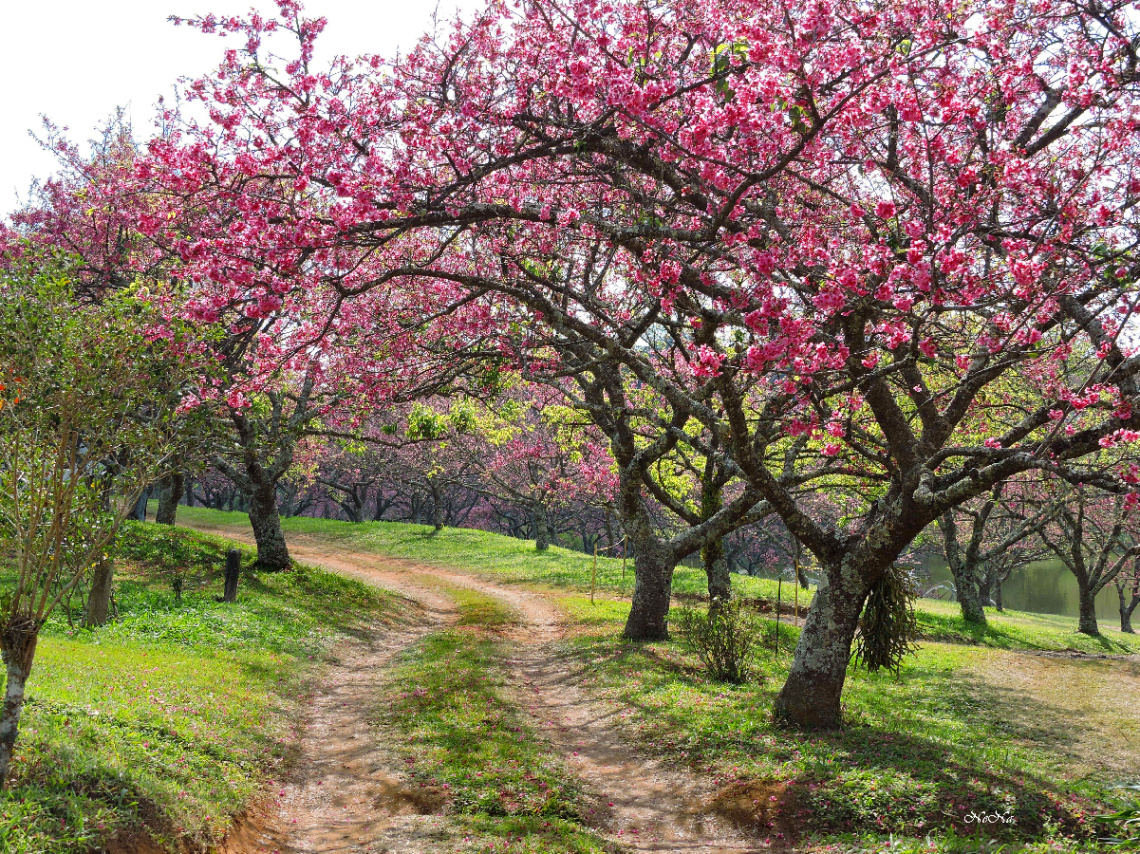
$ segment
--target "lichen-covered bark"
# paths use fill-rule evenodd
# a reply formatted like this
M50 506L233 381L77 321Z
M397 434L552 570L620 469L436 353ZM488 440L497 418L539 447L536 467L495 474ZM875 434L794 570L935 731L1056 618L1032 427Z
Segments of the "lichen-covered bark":
M787 680L776 700L774 712L778 719L806 728L832 728L841 724L840 699L845 680L852 644L869 585L854 566L826 567L804 624Z
M184 475L179 472L174 472L163 478L159 484L159 500L155 521L159 524L174 525L176 520L177 508L182 498L184 490Z
M548 513L546 507L541 503L534 503L531 509L536 551L543 552L548 550L551 542L551 532Z
M956 598L965 622L977 625L986 625L986 620L981 593L979 588L978 569L968 555L963 555L958 543L957 528L952 511L948 512L939 519L938 523L943 536L945 556L954 581Z
M92 627L104 625L109 620L113 577L113 560L105 557L96 562L92 575L92 585L85 608L84 619L84 626Z
M664 640L669 636L667 622L670 605L672 580L677 562L669 550L652 543L635 542L634 574L635 580L630 612L624 630L624 637L637 641L651 641Z
M257 546L257 563L259 567L274 571L288 570L292 564L281 525L277 504L276 489L275 483L263 483L256 484L249 497L250 502L248 514Z
M38 627L30 617L15 616L0 631L0 648L6 671L6 685L3 706L0 710L0 789L6 785L11 761L19 730L19 723L24 703L26 682L31 672L38 635Z
M710 602L727 602L732 595L731 575L728 562L718 540L718 542L705 547L704 564L707 577L707 586Z

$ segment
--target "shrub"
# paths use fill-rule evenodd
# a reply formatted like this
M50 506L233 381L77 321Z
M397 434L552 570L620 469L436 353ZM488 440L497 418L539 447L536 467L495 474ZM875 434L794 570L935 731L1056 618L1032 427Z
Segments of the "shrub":
M743 608L739 599L728 602L714 602L707 613L690 609L679 609L675 615L675 622L679 633L689 645L695 649L712 679L739 684L747 681L759 633L759 627L756 616Z

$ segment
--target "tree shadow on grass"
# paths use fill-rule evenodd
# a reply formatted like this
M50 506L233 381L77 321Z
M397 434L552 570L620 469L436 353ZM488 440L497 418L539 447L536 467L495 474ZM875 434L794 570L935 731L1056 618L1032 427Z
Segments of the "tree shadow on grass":
M1056 644L1047 644L1035 641L1029 631L1012 626L1007 626L990 622L984 625L970 624L957 615L944 615L921 611L917 615L922 639L944 642L983 646L1004 649L1023 649L1041 651L1058 651ZM1134 649L1129 645L1105 635L1083 635L1073 631L1072 642L1084 644L1093 643L1107 653L1124 654L1134 653Z
M908 673L900 683L886 676L854 675L849 681L846 709L848 724L836 731L804 732L774 725L770 706L784 674L770 671L765 684L739 687L711 683L680 655L653 645L613 644L578 647L576 655L582 663L593 662L622 703L638 712L641 721L649 723L646 748L675 758L682 744L689 762L702 767L734 768L739 779L785 779L791 785L786 809L794 811L804 833L899 833L918 837L937 830L1015 839L1038 839L1050 825L1075 836L1090 836L1084 813L1095 806L1075 794L1055 770L1081 758L1069 730L1082 724L1071 712L1020 692L996 687L962 671L928 667ZM1009 817L983 824L970 815ZM1015 706L1022 711L1017 719L1007 712ZM1027 760L1026 747L1038 754Z

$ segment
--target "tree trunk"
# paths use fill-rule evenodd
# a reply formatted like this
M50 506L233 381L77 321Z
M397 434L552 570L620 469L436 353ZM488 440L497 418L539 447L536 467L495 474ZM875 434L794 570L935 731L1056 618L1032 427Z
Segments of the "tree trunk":
M978 591L978 601L983 610L983 621L984 619L984 607L992 602L992 579L987 571L983 570L974 574L977 579Z
M1118 594L1121 632L1131 634L1135 633L1131 622L1133 614L1140 602L1140 591L1134 591L1130 598L1126 595L1126 589L1124 585L1117 583L1116 587Z
M853 567L825 566L818 589L811 603L795 652L789 675L775 702L774 713L777 719L805 728L833 728L841 723L840 701L851 653L851 647L869 587Z
M959 603L963 620L969 624L985 626L987 622L975 572L967 564L961 563L956 566L952 562L950 566L955 585L957 602Z
M93 627L104 625L109 619L113 576L113 560L103 556L96 562L92 576L92 587L87 600L84 617L84 626Z
M362 508L357 500L355 495L353 495L343 501L339 502L339 505L347 517L349 522L355 524L359 524L363 522Z
M1090 586L1078 578L1079 594L1079 616L1078 631L1085 634L1095 636L1100 634L1096 615L1095 602L1096 591L1092 590Z
M545 552L549 548L551 540L551 534L546 507L540 503L535 503L532 508L532 518L534 529L534 534L536 551L541 552Z
M437 484L429 481L433 505L432 512L432 524L435 531L441 531L444 526L444 507L441 490Z
M948 511L938 519L938 525L943 537L944 553L955 584L956 598L959 604L963 620L968 624L985 626L987 624L980 589L977 563L974 556L969 550L963 555L958 540L957 525L952 511Z
M732 594L731 578L727 559L726 559L722 541L718 539L707 544L702 550L702 558L707 577L707 586L711 604L728 602Z
M6 687L3 707L0 711L0 788L4 788L7 784L10 765L18 735L20 718L24 702L26 682L31 672L38 636L38 627L31 618L22 615L15 618L5 626L0 634L0 647L6 670Z
M194 507L194 483L193 478L188 475L184 475L183 479L185 487L185 499L187 507Z
M144 489L140 494L138 498L134 510L130 516L137 521L146 522L146 506L149 489Z
M182 473L174 472L162 479L159 485L159 501L156 516L156 522L160 524L171 525L175 524L177 508L184 492L184 477Z
M664 548L654 548L647 544L639 544L635 551L634 566L634 587L630 611L624 631L624 637L636 641L654 641L668 639L667 619L670 607L671 587L676 561Z
M276 489L274 484L259 484L250 496L248 513L257 546L257 566L272 571L288 570L291 566L291 560L281 526L276 497Z
M1000 613L1004 612L1002 589L1002 582L1000 579L995 582L994 590L995 594L994 598L996 610Z

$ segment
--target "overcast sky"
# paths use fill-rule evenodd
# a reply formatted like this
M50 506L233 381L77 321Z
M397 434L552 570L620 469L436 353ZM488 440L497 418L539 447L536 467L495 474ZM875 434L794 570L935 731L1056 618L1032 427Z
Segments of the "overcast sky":
M29 130L40 131L42 114L68 129L71 139L84 142L93 136L92 130L118 106L127 107L139 137L149 133L154 104L160 95L170 95L179 76L197 76L217 65L225 44L236 40L207 36L166 22L171 13L186 17L204 13L238 14L254 6L266 13L276 7L269 0L14 0L6 5L0 48L0 80L5 81L0 129L0 215L10 213L34 177L46 177L56 169L55 160L29 136ZM337 54L377 53L387 57L409 49L430 26L436 0L308 0L305 5L309 15L327 17L328 25L318 44L318 62ZM473 9L479 0L439 0L440 20L450 17L456 8Z

